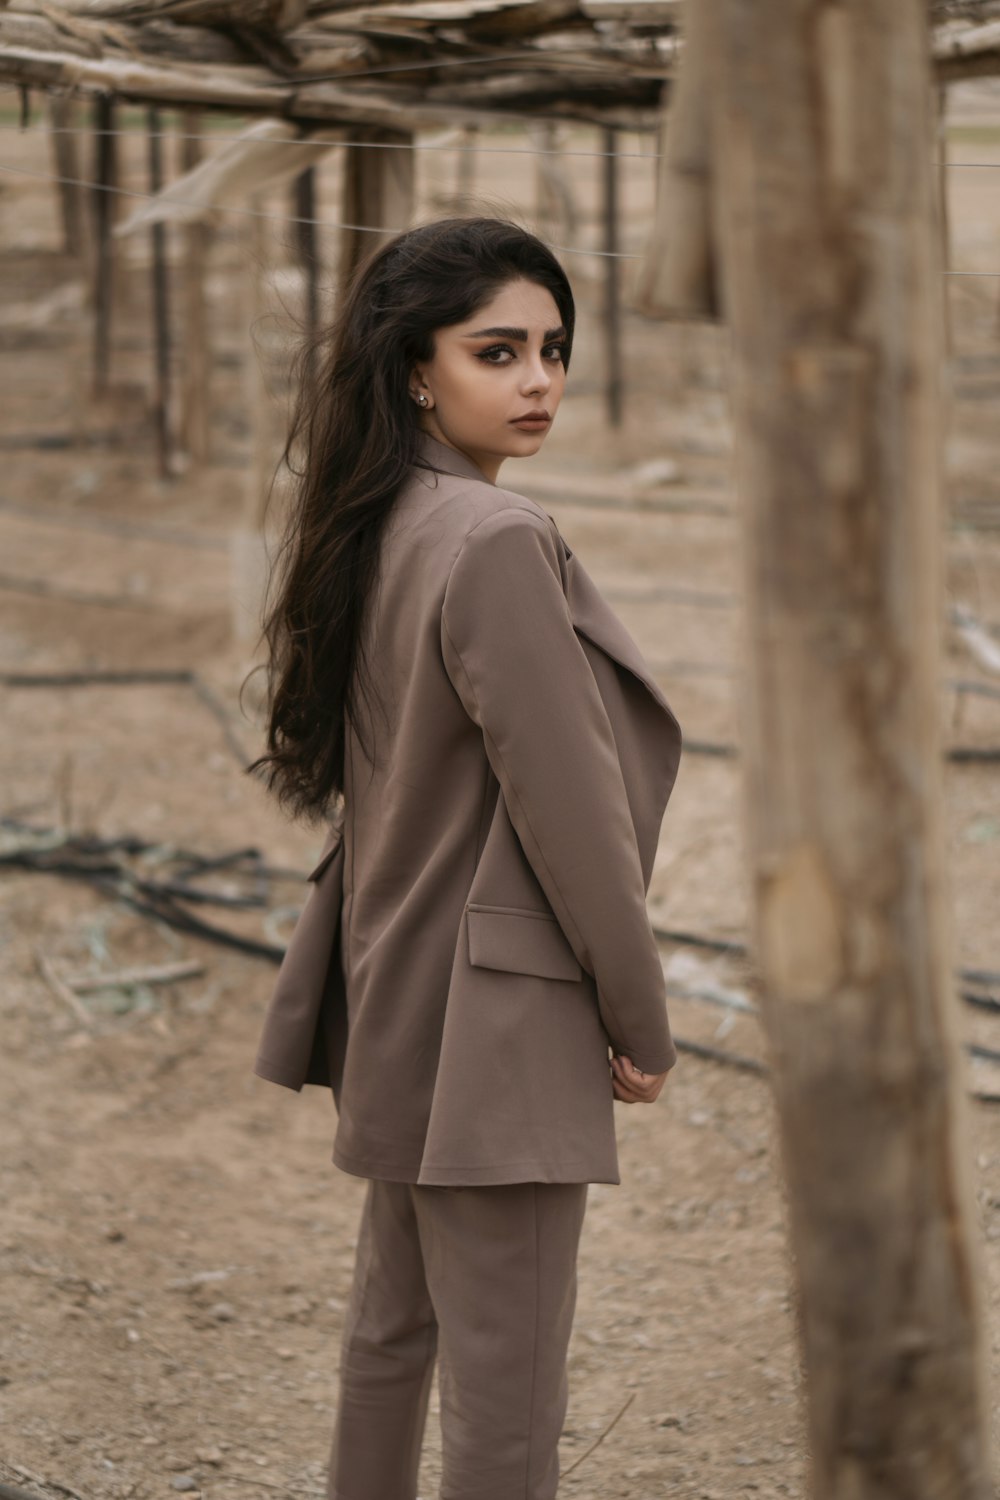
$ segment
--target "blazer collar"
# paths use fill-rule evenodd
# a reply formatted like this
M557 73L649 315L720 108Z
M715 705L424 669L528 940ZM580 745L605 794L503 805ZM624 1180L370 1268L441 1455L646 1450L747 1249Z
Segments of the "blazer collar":
M486 483L491 483L479 468L469 457L445 444L425 432L421 431L418 438L417 464L434 470L477 480Z

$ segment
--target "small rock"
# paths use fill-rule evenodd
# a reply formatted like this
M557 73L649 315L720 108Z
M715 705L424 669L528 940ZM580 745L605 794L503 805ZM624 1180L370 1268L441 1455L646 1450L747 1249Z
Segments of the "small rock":
M167 1282L168 1289L189 1292L195 1291L200 1287L228 1279L231 1273L227 1267L219 1269L202 1271L187 1277L173 1279Z
M173 1477L171 1481L171 1486L174 1490L184 1492L192 1492L198 1489L197 1481L189 1474L178 1474Z
M220 1322L225 1322L234 1321L237 1315L234 1307L230 1304L226 1302L219 1302L212 1305L208 1310L209 1315Z
M216 1446L213 1446L196 1450L196 1457L199 1462L218 1466L224 1461L224 1456L220 1448Z
M674 1428L683 1432L687 1430L686 1420L680 1415L673 1413L666 1413L658 1419L657 1424L660 1428Z
M661 457L636 464L626 471L626 477L633 490L641 491L653 489L663 485L678 483L681 478L681 470L679 464L673 459Z
M297 1321L307 1318L312 1311L314 1305L310 1298L300 1293L297 1293L289 1296L285 1307L281 1315L287 1321Z

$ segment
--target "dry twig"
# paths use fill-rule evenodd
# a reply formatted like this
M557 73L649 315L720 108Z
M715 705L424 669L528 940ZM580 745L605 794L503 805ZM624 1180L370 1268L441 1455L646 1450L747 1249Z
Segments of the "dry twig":
M564 1478L581 1464L604 1440L619 1421L635 1398L634 1391L628 1398L612 1420L585 1452L581 1455L566 1469L560 1474L560 1480Z
M93 1023L93 1017L71 988L55 969L50 959L40 952L36 951L36 961L40 972L52 991L66 1006L78 1022L89 1028Z

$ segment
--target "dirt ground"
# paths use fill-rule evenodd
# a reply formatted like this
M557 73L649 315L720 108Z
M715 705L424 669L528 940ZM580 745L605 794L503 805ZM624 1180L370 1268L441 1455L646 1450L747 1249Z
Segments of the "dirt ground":
M0 1479L43 1496L103 1497L320 1495L336 1393L336 1356L364 1183L332 1168L333 1105L322 1090L292 1096L250 1073L274 966L153 923L84 884L16 870L0 879L2 1153ZM225 215L211 244L212 462L169 481L157 478L152 419L148 244L124 241L109 397L90 397L90 323L79 268L62 253L53 194L41 177L0 173L0 338L5 370L0 422L0 663L5 674L118 669L193 670L223 708L222 720L189 684L0 687L0 814L40 827L119 835L216 854L257 845L273 866L307 870L321 838L284 820L239 765L259 744L253 691L241 718L236 695L253 653L235 597L245 590L242 539L254 523L253 451L281 428L281 388L266 433L254 426L246 367L250 269L255 254L278 266L261 340L285 329L296 283L276 223L250 245L244 218ZM585 1500L751 1500L804 1495L806 1459L786 1219L769 1086L759 1075L684 1054L655 1108L618 1107L623 1184L592 1186L583 1240L561 1493ZM504 469L503 482L538 495L637 637L692 742L738 743L740 571L723 330L625 319L626 420L612 433L602 416L599 260L566 255L581 303L581 336L562 415L540 458ZM948 593L1000 637L1000 277L951 278ZM738 761L689 750L667 815L649 902L656 924L727 939L746 936ZM956 965L1000 970L1000 767L949 762L947 788ZM753 976L741 960L667 942L677 1035L754 1059L767 1055L756 1018L678 995L712 986L753 992ZM967 1151L976 1189L994 1430L1000 1402L1000 1115L996 1105L970 1101ZM953 268L1000 273L1000 174L957 167L949 176ZM998 682L943 619L949 647L940 703L949 745L1000 744L1000 699L954 687ZM197 958L204 973L181 983L85 996L82 1020L40 975L40 957L64 972ZM488 139L476 169L482 206L532 209L535 186L525 137L510 131ZM1000 97L981 86L955 98L951 158L1000 164ZM271 943L286 938L302 886L276 879L267 913L203 912ZM623 161L623 249L635 251L649 217L651 164ZM596 245L599 176L590 157L567 157L578 211L574 245ZM44 130L18 134L8 101L0 161L35 174L51 171ZM421 213L444 212L457 169L453 151L436 149L420 158ZM962 1039L1000 1049L1000 1017L962 1007ZM432 1500L441 1462L434 1394L420 1492ZM1000 1093L1000 1066L968 1062L967 1087ZM337 166L321 172L322 212L336 218ZM127 181L143 188L142 140L126 144ZM631 471L650 460L666 461L654 482ZM567 145L593 151L596 134L578 130ZM27 837L6 827L0 849ZM623 135L622 150L652 149Z

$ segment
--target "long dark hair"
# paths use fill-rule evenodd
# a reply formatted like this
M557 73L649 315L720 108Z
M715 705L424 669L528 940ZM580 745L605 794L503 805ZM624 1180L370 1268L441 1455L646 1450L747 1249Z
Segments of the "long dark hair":
M371 701L371 680L361 636L366 603L379 579L379 534L418 451L419 410L408 394L413 364L432 359L434 330L464 321L510 280L527 279L551 291L566 331L565 360L569 359L575 320L574 301L567 277L552 252L536 237L510 221L482 217L443 219L396 236L364 261L351 279L333 325L321 344L315 383L303 383L283 457L296 481L284 536L271 573L263 629L267 647L267 752L250 766L290 812L316 822L344 789L345 717L350 720L370 760L358 713L360 699Z

